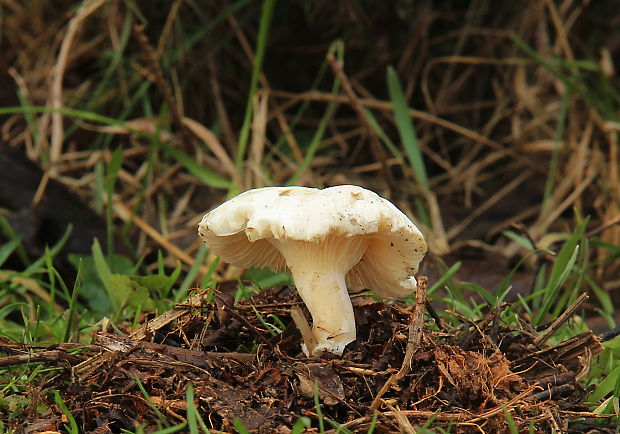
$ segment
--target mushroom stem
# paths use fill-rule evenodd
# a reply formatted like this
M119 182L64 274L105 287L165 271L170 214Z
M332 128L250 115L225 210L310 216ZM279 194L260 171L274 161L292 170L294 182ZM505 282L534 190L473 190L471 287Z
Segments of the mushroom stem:
M299 267L291 267L291 272L300 295L312 315L313 323L312 331L316 345L311 353L316 356L320 355L324 352L329 352L341 356L346 345L355 340L356 336L355 322L352 305L348 293L343 272L335 270L315 270Z
M313 350L311 345L306 344L304 351L310 350L312 355L319 356L325 351L341 356L346 345L356 339L356 328L354 315L346 284L346 275L353 266L359 262L368 244L368 238L363 236L351 237L329 236L315 242L288 240L270 240L284 257L293 277L298 291L313 319L312 333L316 344Z

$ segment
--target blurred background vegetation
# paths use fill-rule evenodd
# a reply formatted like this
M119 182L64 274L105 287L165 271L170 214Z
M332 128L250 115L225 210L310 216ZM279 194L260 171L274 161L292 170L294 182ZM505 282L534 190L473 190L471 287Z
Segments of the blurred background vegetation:
M576 228L575 216L589 216L588 230L598 238L590 253L595 263L591 276L606 294L620 286L616 246L620 245L620 184L618 172L619 88L620 12L613 1L488 2L428 1L359 2L249 1L60 1L54 2L2 0L1 78L3 215L22 238L25 254L11 257L17 268L23 256L35 257L62 238L70 222L73 226L65 252L89 254L95 235L108 254L120 253L131 263L152 271L160 255L164 266L191 268L200 245L195 226L204 212L236 192L257 186L295 184L319 187L345 183L367 186L395 202L422 226L436 258L467 260L460 272L486 283L485 276L503 275L532 248L552 248Z
M218 263L200 244L195 230L203 213L236 193L252 187L293 184L320 187L347 183L368 187L391 200L417 222L429 240L430 254L421 272L428 275L435 291L447 290L464 303L472 296L487 298L508 291L510 300L526 299L537 323L559 312L585 290L594 296L586 307L589 325L602 330L615 324L620 281L620 164L618 137L620 130L620 8L615 0L474 1L312 1L85 0L0 0L0 219L3 241L0 251L0 329L5 336L28 341L89 339L86 331L103 318L139 320L141 313L169 309L166 299L182 300L191 288L212 286L217 282L236 281L242 271ZM285 276L252 271L244 276L262 287L287 281Z

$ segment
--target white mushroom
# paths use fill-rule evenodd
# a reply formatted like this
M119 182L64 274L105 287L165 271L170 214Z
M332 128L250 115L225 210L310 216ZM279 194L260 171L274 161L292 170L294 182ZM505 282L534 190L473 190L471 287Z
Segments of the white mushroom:
M310 351L314 356L327 352L341 355L346 345L356 339L355 321L351 302L347 289L371 289L380 297L391 298L412 294L416 287L415 274L427 248L422 234L409 218L390 202L371 191L357 186L342 185L323 189L300 187L267 187L247 191L229 200L205 215L199 225L199 233L211 251L225 261L240 267L268 267L276 271L289 267L297 288L313 319L312 333L316 344Z

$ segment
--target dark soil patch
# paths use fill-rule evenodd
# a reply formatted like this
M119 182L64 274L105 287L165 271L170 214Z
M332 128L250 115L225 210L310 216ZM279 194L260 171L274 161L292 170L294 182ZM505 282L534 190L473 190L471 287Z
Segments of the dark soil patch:
M251 432L288 432L299 417L309 416L317 427L317 416L316 396L328 430L333 420L354 432L366 432L374 425L375 432L408 432L434 418L433 427L450 428L451 432L507 432L506 411L520 430L580 432L592 425L596 416L582 402L585 392L576 379L588 360L602 350L599 340L589 331L553 347L541 343L544 330L511 330L497 321L504 306L497 307L476 323L460 319L463 324L455 328L427 320L420 344L412 354L411 369L376 401L376 413L370 409L384 383L401 369L406 351L413 307L402 304L387 305L360 296L354 297L358 339L347 348L343 358L307 358L300 352L300 337L289 315L294 293L287 287L266 292L233 306L231 297L216 293L214 304L205 302L210 293L195 294L190 301L157 318L146 321L142 327L123 336L102 331L93 336L93 344L77 352L75 343L40 348L1 341L0 349L10 355L0 359L2 366L33 361L66 367L45 383L32 386L39 391L32 395L32 409L42 400L53 409L42 415L35 411L26 412L13 425L22 433L61 429L68 422L48 391L57 388L82 432L119 432L123 429L134 431L141 423L153 431L164 418L172 425L186 422L186 387L192 383L195 396L194 405L209 428L233 432L232 421L238 417ZM281 334L272 334L264 322L274 323L275 315L287 326ZM579 418L581 423L572 429L568 423Z

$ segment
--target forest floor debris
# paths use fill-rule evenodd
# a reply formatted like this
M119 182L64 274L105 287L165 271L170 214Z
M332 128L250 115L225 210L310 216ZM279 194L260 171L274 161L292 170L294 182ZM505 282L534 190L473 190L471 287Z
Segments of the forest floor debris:
M14 424L25 434L45 429L58 429L68 421L59 405L47 402L52 410L42 415L35 411L38 400L51 401L48 389L62 390L60 396L82 432L118 432L122 429L150 428L186 422L188 384L194 388L194 405L210 430L234 431L233 421L238 418L251 432L289 432L299 417L310 417L315 427L320 417L327 428L337 429L334 421L351 432L366 432L373 425L375 432L411 431L431 419L437 427L450 428L452 433L507 431L509 420L520 430L578 432L588 426L595 427L598 416L583 402L586 392L577 379L588 366L588 361L603 350L598 338L589 331L552 346L539 339L553 323L536 330L526 327L518 331L501 324L501 312L511 307L503 303L475 322L456 317L452 326L427 318L420 340L410 356L410 368L378 396L380 389L403 368L415 306L402 303L384 304L362 295L353 297L359 338L348 346L342 359L305 357L300 350L300 335L289 315L295 294L288 286L270 290L235 304L232 297L212 290L198 292L172 310L156 318L145 316L138 330L102 330L92 336L92 345L62 344L46 347L0 341L1 366L38 363L51 368L43 383L32 385L31 408ZM578 428L571 429L571 422L579 420ZM377 398L376 412L370 409Z

